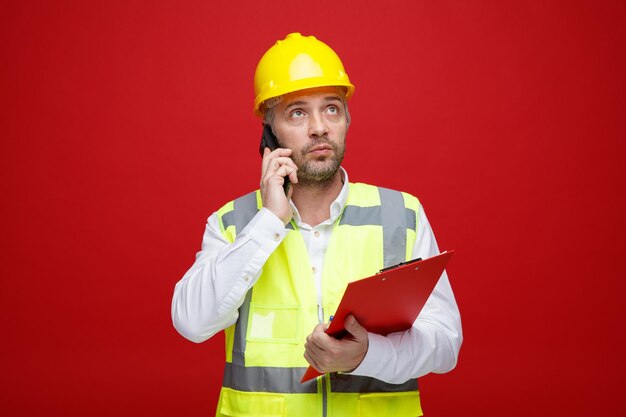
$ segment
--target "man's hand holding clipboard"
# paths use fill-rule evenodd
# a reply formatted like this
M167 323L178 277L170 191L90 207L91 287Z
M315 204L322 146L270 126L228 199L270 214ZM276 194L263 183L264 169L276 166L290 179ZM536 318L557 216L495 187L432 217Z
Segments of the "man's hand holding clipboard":
M369 332L385 335L395 332L407 330L412 326L437 283L454 251L451 250L424 260L415 260L384 269L373 276L349 283L337 310L329 326L326 330L327 334L340 339L347 334L344 324L346 317L352 314L360 324ZM302 379L302 383L321 375L315 368L309 366Z

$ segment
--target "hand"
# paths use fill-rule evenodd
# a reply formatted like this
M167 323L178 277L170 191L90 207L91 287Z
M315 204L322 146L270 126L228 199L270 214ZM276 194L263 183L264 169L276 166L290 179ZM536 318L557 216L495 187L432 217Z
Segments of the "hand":
M269 148L265 148L263 156L261 181L260 183L262 202L263 206L271 211L282 220L285 225L291 220L293 214L288 201L293 191L290 187L288 196L285 196L283 185L285 181L284 177L287 175L292 183L297 183L297 167L293 161L289 156L293 150L280 148L270 152Z
M358 367L366 355L368 348L368 333L366 329L362 327L351 314L345 320L344 325L349 334L340 339L335 338L326 334L325 331L326 326L321 325L317 325L313 331L306 339L304 356L308 363L321 373L334 372L350 372Z

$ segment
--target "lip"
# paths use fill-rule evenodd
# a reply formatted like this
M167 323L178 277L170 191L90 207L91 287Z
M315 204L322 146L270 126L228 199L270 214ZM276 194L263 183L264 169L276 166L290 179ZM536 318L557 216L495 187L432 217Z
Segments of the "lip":
M328 145L318 145L320 146L316 146L309 151L309 153L318 154L325 153L331 151L332 151L332 147Z

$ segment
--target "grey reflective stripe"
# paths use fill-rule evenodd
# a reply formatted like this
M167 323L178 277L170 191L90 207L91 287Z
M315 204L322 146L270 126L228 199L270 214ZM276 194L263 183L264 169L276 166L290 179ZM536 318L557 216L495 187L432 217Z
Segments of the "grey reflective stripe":
M349 205L345 207L342 218L340 220L339 225L363 226L368 225L382 225L381 218L381 206L363 207ZM410 208L405 208L406 225L408 229L416 230L416 211Z
M381 203L381 217L383 225L384 266L386 267L395 265L400 263L406 261L406 220L404 200L400 192L380 187L378 187Z
M236 323L234 334L232 357L233 363L243 366L245 365L246 334L247 332L250 302L252 297L253 288L247 292L243 305L239 309L239 316Z
M267 367L246 367L227 362L224 372L223 385L225 387L241 391L252 392L295 393L317 393L317 380L314 379L301 384L300 381L307 368L289 368Z
M246 334L248 325L249 308L253 290L251 288L246 295L244 302L239 309L239 317L236 323L234 335L232 358L233 362L242 366L246 365L245 364ZM239 198L234 201L234 210L226 214L234 213L232 221L235 225L236 233L240 233L242 229L246 226L258 211L257 205L256 192L251 192ZM224 219L226 215L222 216L225 228L227 227Z
M236 233L240 233L256 214L258 212L256 192L251 192L239 198L234 201L234 222L236 229Z
M223 386L240 391L253 392L291 393L317 393L317 378L301 384L300 381L306 368L256 367L248 367L227 362L224 371ZM330 387L332 392L345 393L388 392L399 392L414 391L418 389L417 379L410 380L402 384L389 384L371 377L347 375L336 376L333 374L330 379ZM326 392L326 377L322 381L323 392Z
M374 378L362 376L358 376L341 374L342 375L331 377L331 391L336 392L348 393L369 392L397 392L414 391L418 389L418 384L416 379L410 380L402 384L390 384Z
M237 199L233 202L234 206L234 209L226 213L221 216L223 226L225 230L230 226L235 226L236 230L236 233L240 233L243 228L245 227L258 211L256 197L256 192L251 192Z
M232 210L222 215L222 222L224 229L234 225L236 228L236 233L239 233L245 227L258 211L256 197L256 192L252 192L234 201L235 208ZM284 227L291 230L295 230L293 224L289 223ZM235 222L237 217L238 223Z
M381 210L381 206L362 207L351 205L347 205L344 210L338 226L347 225L355 226L378 225L382 226Z
M409 208L405 208L406 220L406 222L407 228L416 231L417 223L416 214L415 210Z
M235 220L234 210L232 210L222 215L222 222L224 229L226 229L231 226L235 225L234 218Z

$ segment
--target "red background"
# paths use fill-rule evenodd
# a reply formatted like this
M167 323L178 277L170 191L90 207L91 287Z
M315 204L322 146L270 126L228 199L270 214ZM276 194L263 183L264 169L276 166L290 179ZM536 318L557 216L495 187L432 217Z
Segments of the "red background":
M287 2L149 1L1 2L2 188L0 396L0 414L8 416L174 416L212 416L222 375L223 336L198 345L185 341L170 325L170 304L173 287L195 259L207 216L224 202L258 186L260 160L257 151L260 123L252 114L252 77L258 59L273 42L293 30L315 35L338 51L355 86L346 165L351 179L401 189L421 197L442 248L459 251L448 268L464 321L465 340L458 367L447 375L430 375L420 380L424 407L428 416L622 416L622 379L625 374L624 282L626 85L626 4L622 1L493 1Z

